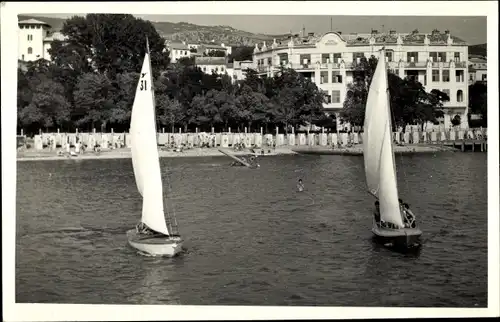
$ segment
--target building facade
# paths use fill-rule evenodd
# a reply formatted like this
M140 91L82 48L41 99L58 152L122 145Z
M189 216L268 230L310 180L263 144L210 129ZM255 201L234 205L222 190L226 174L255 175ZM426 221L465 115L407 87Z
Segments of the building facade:
M233 61L233 63L231 63L227 64L227 73L231 78L233 83L238 82L236 81L244 80L246 76L245 74L245 70L248 69L254 69L254 66L253 61L249 60L244 60L246 61Z
M181 58L187 57L191 57L191 54L190 47L184 43L166 43L167 47L169 51L169 55L171 63L175 63L176 62Z
M211 74L213 73L218 74L226 74L227 72L227 58L225 57L195 57L195 65L201 69L204 73Z
M51 32L51 26L44 22L34 19L29 19L18 22L18 60L23 61L34 61L40 59L51 60L50 55L48 51L53 40L65 40L62 34L58 32Z
M262 75L271 76L282 66L294 69L315 83L327 96L324 106L326 113L338 113L343 107L343 103L347 93L347 85L353 81L354 62L359 62L362 57L378 56L378 52L383 46L386 50L386 59L389 68L402 78L412 77L421 82L428 92L435 88L450 95L450 102L444 102L445 117L440 121L444 127L448 128L454 115L459 115L462 122L461 127L467 127L468 83L466 78L468 74L468 46L464 41L451 35L448 30L443 33L436 30L429 34L423 34L416 31L406 34L398 34L393 29L388 33L380 33L374 30L369 34L353 34L343 35L339 32L329 32L320 36L310 33L301 37L295 35L281 41L274 40L272 44L255 45L253 57L254 68Z
M472 84L476 82L476 81L485 82L487 81L487 60L483 58L469 58L469 66L468 70L469 76L469 84Z

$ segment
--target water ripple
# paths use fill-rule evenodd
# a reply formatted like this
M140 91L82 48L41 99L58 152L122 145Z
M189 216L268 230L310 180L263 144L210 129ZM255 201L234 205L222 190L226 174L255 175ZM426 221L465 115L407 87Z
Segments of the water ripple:
M262 158L260 169L254 171L238 167L227 167L227 159L218 157L170 159L161 160L168 211L175 211L187 248L183 255L173 259L145 257L127 246L125 231L133 227L139 218L142 205L134 180L130 160L101 160L29 162L18 163L16 254L16 302L61 303L271 305L418 306L487 307L487 251L486 154L456 153L436 156L418 155L405 157L397 156L399 189L403 199L408 202L420 218L426 242L421 252L413 255L397 254L371 242L371 208L373 200L365 192L362 158L341 156L303 156ZM295 187L298 178L305 180L306 192L297 194Z

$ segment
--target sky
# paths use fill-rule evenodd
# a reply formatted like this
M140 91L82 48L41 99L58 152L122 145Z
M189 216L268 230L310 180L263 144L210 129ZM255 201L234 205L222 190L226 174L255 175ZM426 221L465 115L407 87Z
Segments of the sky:
M471 45L485 43L487 42L487 34L486 17L448 16L337 16L265 15L246 15L242 16L236 15L134 15L144 19L161 22L186 22L201 25L226 25L238 29L254 33L275 34L289 33L291 29L295 34L301 32L303 27L309 32L322 33L333 30L345 33L369 33L373 28L381 31L393 29L400 33L410 32L417 28L420 32L431 32L434 28L443 31L449 29L451 34L463 39ZM42 14L38 16L66 18L74 14Z

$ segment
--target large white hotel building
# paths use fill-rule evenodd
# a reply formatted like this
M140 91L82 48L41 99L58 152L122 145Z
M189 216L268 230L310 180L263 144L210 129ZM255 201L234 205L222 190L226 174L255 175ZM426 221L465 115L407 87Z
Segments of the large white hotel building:
M452 35L449 31L441 32L435 30L427 35L416 31L408 34L399 34L392 30L388 33L382 33L374 30L369 34L351 34L343 35L339 32L329 32L320 36L313 33L291 36L285 40L255 45L253 57L254 66L261 75L273 76L282 65L293 69L311 79L322 90L328 95L324 107L328 113L337 113L342 109L347 90L347 85L353 81L353 62L359 61L361 57L377 56L380 49L385 46L388 67L401 77L413 77L423 84L426 90L438 89L450 95L450 101L444 103L445 117L439 122L447 128L451 125L451 118L458 114L461 118L461 127L467 127L468 87L468 45L462 40Z

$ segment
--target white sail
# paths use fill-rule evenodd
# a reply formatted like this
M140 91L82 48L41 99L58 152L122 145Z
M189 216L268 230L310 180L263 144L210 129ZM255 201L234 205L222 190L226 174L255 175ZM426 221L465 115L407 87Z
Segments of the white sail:
M373 76L368 95L365 115L363 141L365 173L368 191L379 199L380 207L381 219L399 226L403 227L402 217L401 217L398 199L398 192L394 156L392 146L392 130L388 88L387 73L385 59L385 52L382 50L376 69Z
M163 204L163 190L161 177L161 173L157 143L154 95L152 87L152 79L149 53L146 52L132 109L130 131L132 147L132 161L137 187L143 198L142 216L141 221L153 230L170 236L165 220Z

